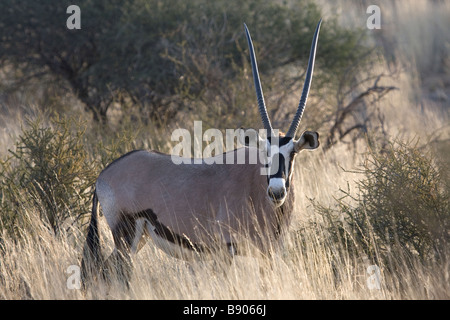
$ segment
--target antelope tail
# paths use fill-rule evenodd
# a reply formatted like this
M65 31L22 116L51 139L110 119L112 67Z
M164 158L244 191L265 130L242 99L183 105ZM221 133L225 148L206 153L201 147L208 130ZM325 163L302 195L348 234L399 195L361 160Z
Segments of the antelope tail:
M84 286L86 284L86 280L90 278L94 273L100 273L103 266L103 259L100 246L100 237L98 229L98 212L99 206L97 194L94 189L93 201L90 224L89 223L88 232L85 245L83 250L81 266L81 277Z

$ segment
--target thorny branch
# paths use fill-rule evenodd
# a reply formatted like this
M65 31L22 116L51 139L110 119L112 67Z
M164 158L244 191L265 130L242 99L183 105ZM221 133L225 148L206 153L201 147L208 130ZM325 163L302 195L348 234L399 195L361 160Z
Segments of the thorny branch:
M353 142L363 133L367 132L368 127L367 126L375 115L375 112L367 112L367 99L372 98L368 104L372 105L377 102L392 90L398 90L398 88L394 86L379 86L379 80L385 75L378 75L375 80L373 85L353 98L348 104L344 105L343 99L339 100L337 109L334 115L334 122L330 129L325 142L324 149L326 151L338 142L341 141L351 133L357 131L359 132L353 138ZM348 118L352 118L356 121L349 125ZM379 113L377 117L381 120L381 116Z

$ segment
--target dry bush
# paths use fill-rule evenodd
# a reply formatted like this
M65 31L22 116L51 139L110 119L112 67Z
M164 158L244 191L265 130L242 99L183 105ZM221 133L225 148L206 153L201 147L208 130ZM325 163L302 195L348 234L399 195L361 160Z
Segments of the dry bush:
M59 233L63 224L68 218L77 219L86 212L90 198L90 188L95 179L96 172L84 147L83 141L84 129L82 125L76 124L74 129L70 119L53 118L50 122L52 127L43 126L40 120L28 120L9 157L1 162L1 181L2 211L1 219L3 228L13 232L17 225L22 226L29 220L23 213L28 208L38 208L40 219L47 222L55 234Z
M411 265L416 258L423 263L432 260L445 260L448 254L449 236L448 232L449 228L450 196L448 186L435 162L431 153L424 154L423 149L411 142L394 141L386 144L382 150L369 149L361 169L352 172L364 175L356 184L357 194L353 195L349 189L340 191L344 194L336 200L336 208L315 204L317 210L327 222L330 237L354 256L363 256L377 264L386 266L395 272L403 264Z
M135 268L129 289L113 278L109 285L99 280L89 292L68 288L69 266L79 266L85 235L85 225L71 222L80 214L89 213L89 169L97 173L115 158L132 149L141 148L170 151L171 124L166 121L154 124L146 119L151 110L127 108L127 92L113 92L120 95L111 105L123 113L109 114L110 122L107 126L90 128L87 132L75 125L68 131L56 124L19 129L20 116L13 117L16 106L2 96L2 120L6 125L1 137L4 150L14 144L8 134L17 135L20 149L3 161L1 193L0 276L0 299L400 299L449 299L448 218L448 174L442 168L448 167L448 115L442 106L421 100L419 75L429 70L446 72L447 28L448 3L417 0L410 3L382 4L383 21L388 22L380 32L368 31L368 35L381 43L387 60L370 60L368 71L353 69L355 61L343 50L332 60L325 61L320 52L332 57L335 51L329 41L336 38L344 50L348 41L360 49L371 48L350 35L340 37L331 30L321 33L316 69L311 95L303 123L327 134L340 113L345 113L348 121L340 122L343 134L366 115L371 115L368 131L377 127L378 115L384 120L383 139L389 134L400 137L393 143L382 143L383 149L375 149L373 138L368 143L350 144L334 143L326 152L302 153L296 162L295 183L299 185L293 225L282 248L270 257L236 257L228 273L218 272L214 262L204 261L189 263L169 257L150 242L134 258ZM259 126L260 121L255 102L251 76L239 12L240 3L230 7L226 2L203 2L212 15L191 6L195 14L181 24L164 18L182 13L188 3L173 0L179 6L160 15L145 1L135 1L130 15L123 17L131 21L136 18L142 29L134 29L131 22L121 35L125 46L114 46L112 54L120 54L129 49L131 55L116 74L110 74L106 63L98 74L126 81L135 94L151 99L143 89L151 82L134 88L134 81L156 75L162 70L170 73L171 89L165 92L167 83L156 77L161 95L167 94L177 102L172 107L183 109L173 123L186 127L195 119L205 119L204 127L233 128L243 125ZM317 22L313 14L301 30L285 24L287 20L258 18L273 14L271 1L263 3L265 15L250 7L251 21L245 19L253 33L268 106L275 125L281 128L289 122L297 104L311 33L307 27ZM365 25L365 2L356 6L334 2L340 9L325 15L326 28L339 12L350 32ZM377 85L387 88L394 85L400 89L392 91L369 109L372 100L359 99L381 74L390 74L395 69L400 77ZM442 156L439 164L433 154L404 141L413 136L424 137L424 132L433 134L433 149ZM163 30L177 30L163 35L176 40L145 42L146 28L152 28L151 23L162 23ZM375 264L381 268L381 289L371 290L367 285L368 267ZM109 254L114 245L105 219L100 218L100 228L104 250ZM130 65L141 74L128 80L123 74ZM344 56L349 65L338 65L344 73L328 68ZM285 26L293 42L278 37L278 30ZM29 85L26 102L36 103L34 89ZM147 44L156 49L154 59L146 59ZM364 162L357 174L340 168L353 168L360 162ZM38 101L58 101L61 90L47 98ZM437 88L445 90L445 80L438 74ZM158 101L159 112L165 113L166 101ZM337 78L347 80L339 91ZM287 63L272 64L271 56ZM335 130L334 142L340 139L339 130ZM286 4L299 10L294 1ZM409 28L412 16L417 24ZM314 198L316 206L312 206L308 198ZM285 56L279 44L290 53ZM323 8L333 7L328 0ZM283 11L279 18L292 14ZM423 40L428 45L416 46ZM406 34L407 41L398 41ZM89 161L84 167L83 156ZM148 19L149 11L154 19Z

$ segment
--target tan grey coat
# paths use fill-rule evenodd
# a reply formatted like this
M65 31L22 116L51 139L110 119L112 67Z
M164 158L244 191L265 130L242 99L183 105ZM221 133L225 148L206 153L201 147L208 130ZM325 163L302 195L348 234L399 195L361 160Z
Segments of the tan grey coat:
M218 240L229 246L236 243L235 236L245 234L261 248L264 238L277 239L283 227L289 223L291 210L285 210L294 202L294 196L289 196L282 206L275 208L266 192L268 184L267 176L261 174L262 164L174 164L170 156L156 152L134 151L124 156L107 167L100 175L96 184L96 192L109 226L116 237L123 237L122 232L126 226L126 233L135 235L127 240L122 239L129 250L136 251L142 232L147 231L157 244L164 249L173 242L152 231L155 227L155 219L176 237L183 238L199 248L206 247L208 243ZM153 219L144 214L150 210L154 214ZM146 224L140 232L138 222ZM244 147L247 153L251 149ZM217 157L225 157L228 155L224 154ZM236 154L237 150L229 152Z
M318 133L306 131L297 141L295 136L305 107L310 88L321 20L317 26L313 38L303 92L294 118L285 136L275 136L265 105L253 46L249 31L245 27L259 109L267 136L266 140L256 137L260 142L258 151L245 146L246 159L250 158L248 153L257 154L261 158L254 165L248 161L244 164L226 164L230 153L216 156L223 157L222 161L207 160L200 164L175 164L171 156L155 152L133 151L116 160L103 170L96 182L91 219L82 262L82 272L85 276L91 268L98 269L104 261L100 252L98 225L99 202L112 233L116 248L113 256L121 263L130 263L129 254L137 252L143 235L147 233L160 248L173 255L183 257L185 252L193 252L197 255L211 251L215 247L225 246L231 256L244 252L238 240L248 239L261 250L268 251L290 223L294 201L293 165L296 154L303 149L314 149L319 146ZM260 172L266 165L270 175L264 175ZM235 159L240 149L231 151ZM125 280L129 278L128 272L124 271Z

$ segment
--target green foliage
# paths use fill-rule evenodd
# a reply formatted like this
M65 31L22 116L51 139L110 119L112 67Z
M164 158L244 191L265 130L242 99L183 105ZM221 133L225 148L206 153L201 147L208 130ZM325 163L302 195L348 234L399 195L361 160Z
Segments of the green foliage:
M248 100L247 88L242 96L235 90L226 90L230 83L236 83L236 88L242 88L242 70L247 62L247 47L243 31L243 22L247 23L255 40L261 72L269 79L272 72L284 66L300 65L305 69L314 28L321 16L319 7L310 1L276 2L267 0L257 1L155 0L101 0L95 1L81 0L76 3L81 8L81 30L68 30L65 23L68 16L66 9L72 2L55 0L36 2L24 0L5 0L0 3L0 61L12 63L30 77L42 77L49 74L64 80L60 84L69 87L93 114L96 120L105 121L108 108L116 101L123 107L138 106L143 116L165 121L173 116L187 103L186 98L202 99L207 106L218 98L226 111ZM316 73L315 88L338 83L338 75L361 59L366 49L358 42L362 32L342 29L334 20L326 20L323 25L317 58L317 68L326 68L327 73ZM283 83L293 80L282 78ZM251 81L247 81L247 87L251 88ZM293 79L300 77L298 72Z
M179 77L179 84L177 88L180 104L185 106L189 113L200 114L203 121L214 127L228 128L261 125L255 106L256 102L246 40L243 34L243 21L247 24L251 32L256 50L263 88L271 118L276 126L284 127L291 119L291 115L283 119L277 114L295 113L296 104L286 106L285 99L294 92L300 97L304 74L307 64L313 33L321 15L319 7L310 1L275 3L271 1L197 1L194 9L186 17L173 45L167 48L165 55L173 63ZM327 19L322 25L316 61L316 71L314 76L313 95L326 87L333 91L351 84L341 76L351 65L355 70L361 70L367 61L370 49L362 45L363 34L362 30L347 30L339 27L335 20ZM319 72L321 68L327 72Z
M411 143L403 143L397 141L380 150L370 150L362 169L358 173L364 174L365 178L357 182L358 190L357 196L352 196L349 191L343 191L344 196L337 200L338 210L316 205L316 209L324 216L330 225L329 232L335 241L342 244L351 251L364 252L369 258L386 262L398 256L417 257L424 260L448 253L450 219L450 199L449 190L444 181L430 154L425 154L422 149Z
M26 213L31 209L39 212L40 217L57 235L65 221L69 218L74 220L87 213L91 197L90 190L97 173L84 146L84 129L82 125L75 122L75 128L71 127L74 120L53 118L51 122L52 127L44 127L40 121L27 121L27 129L24 129L15 146L15 151L11 151L11 156L1 163L0 180L1 194L1 227L15 233L18 228L25 228L30 218Z

